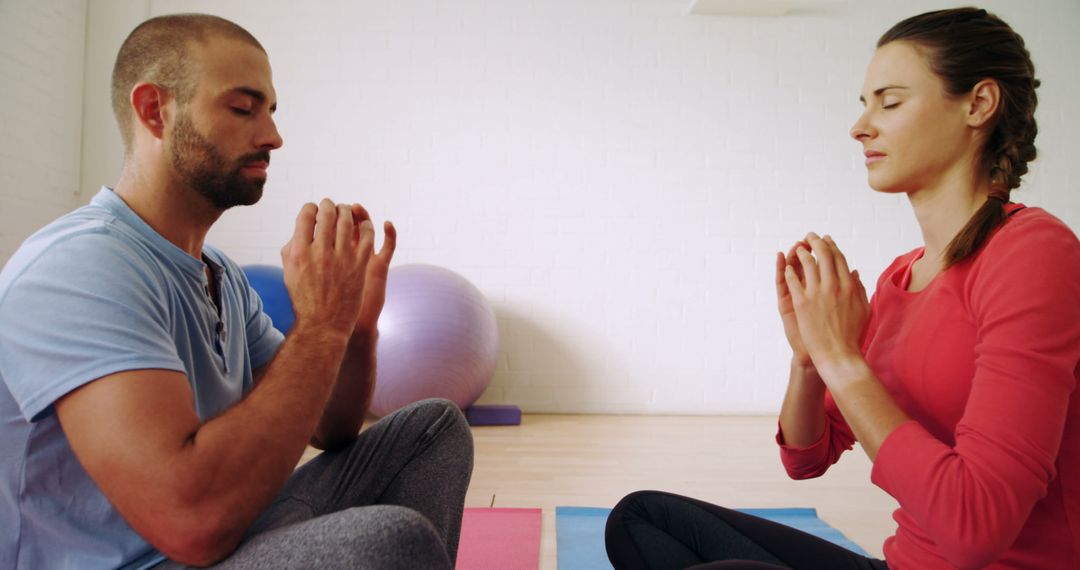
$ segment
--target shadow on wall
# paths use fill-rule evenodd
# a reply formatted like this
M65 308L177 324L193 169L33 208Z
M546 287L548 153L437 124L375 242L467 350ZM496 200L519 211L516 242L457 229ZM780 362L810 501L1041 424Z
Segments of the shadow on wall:
M596 355L589 356L590 348L580 340L567 335L564 331L573 327L573 323L560 323L557 317L546 317L503 303L493 302L499 332L500 354L493 380L478 402L482 404L515 404L527 412L582 412L582 400L587 400L590 393L599 391L589 381L599 376L589 366L597 361Z

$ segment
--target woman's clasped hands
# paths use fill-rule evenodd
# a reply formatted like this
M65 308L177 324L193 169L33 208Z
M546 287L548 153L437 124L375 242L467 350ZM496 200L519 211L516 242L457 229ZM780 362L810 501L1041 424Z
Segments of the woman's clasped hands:
M803 364L814 364L828 384L826 369L838 364L849 358L861 358L861 342L869 320L870 308L865 289L859 278L858 272L849 269L845 256L830 236L821 237L811 231L803 241L795 243L787 254L777 253L776 280L779 308L786 335L796 360Z

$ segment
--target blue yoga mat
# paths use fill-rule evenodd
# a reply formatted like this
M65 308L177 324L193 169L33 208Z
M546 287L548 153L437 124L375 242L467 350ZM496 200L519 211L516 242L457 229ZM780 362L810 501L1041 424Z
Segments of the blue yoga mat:
M556 512L558 569L563 570L608 570L612 568L605 551L604 540L604 528L611 509L607 508L558 506ZM862 555L868 556L867 552L818 517L815 508L775 508L771 509L738 509L742 512L767 519L795 528L837 544Z

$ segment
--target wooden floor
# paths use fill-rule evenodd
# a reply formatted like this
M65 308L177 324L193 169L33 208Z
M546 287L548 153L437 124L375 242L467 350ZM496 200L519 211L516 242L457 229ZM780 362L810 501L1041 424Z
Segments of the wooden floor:
M858 446L821 478L808 481L790 481L779 462L775 438L776 417L714 416L525 415L520 426L474 428L475 464L472 481L466 500L466 506L537 507L544 509L540 569L556 569L555 506L583 506L612 507L624 494L641 489L666 490L734 508L755 507L816 507L819 516L872 554L880 557L882 541L896 529L890 515L897 503L869 482L870 462Z

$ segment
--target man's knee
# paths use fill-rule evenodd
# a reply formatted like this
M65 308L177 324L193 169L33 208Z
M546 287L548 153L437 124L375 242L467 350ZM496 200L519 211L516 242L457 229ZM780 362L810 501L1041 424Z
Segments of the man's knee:
M379 505L350 509L341 513L344 518L355 516L355 525L349 535L341 538L368 564L378 562L374 567L397 568L442 568L450 566L446 546L433 524L419 512L409 508L393 505Z
M394 505L378 505L365 508L375 511L375 525L386 541L400 545L422 544L431 541L442 542L436 530L429 520L417 511L406 507Z
M446 418L445 421L459 421L467 425L464 415L456 404L449 400L444 398L430 398L421 400L402 408L402 411L408 411L419 416L433 419Z
M270 530L251 537L221 564L222 568L241 570L252 568L302 568L402 570L420 568L443 569L452 567L446 545L431 522L415 510L394 504L350 508L302 522Z
M392 556L396 553L405 553L420 560L446 558L446 547L438 532L430 521L420 513L412 509L394 505L381 505L366 508L378 510L374 520L375 531L379 536L379 544L384 545L386 553ZM364 548L371 546L365 542L371 537L365 537Z
M408 413L411 418L422 423L428 433L449 439L452 445L460 446L471 455L473 443L471 430L464 415L458 406L449 400L441 398L432 398L419 401L401 410Z

